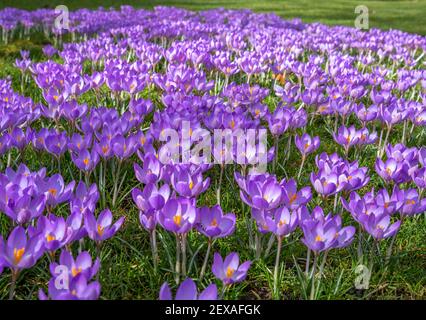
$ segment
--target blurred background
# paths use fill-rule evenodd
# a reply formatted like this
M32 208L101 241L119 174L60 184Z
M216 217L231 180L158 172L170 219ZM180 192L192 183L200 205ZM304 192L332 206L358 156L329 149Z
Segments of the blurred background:
M58 5L66 5L71 11L79 8L118 7L125 4L141 8L151 8L155 6L162 5L181 7L193 10L202 10L212 8L221 7L234 9L243 8L251 9L257 12L273 12L287 19L296 18L301 18L303 22L320 22L325 24L354 26L354 22L356 15L354 11L356 6L363 5L369 9L369 28L394 29L400 29L408 32L426 35L426 0L376 0L372 1L364 0L268 0L216 0L212 1L200 0L128 0L0 0L0 9L7 7L13 7L31 10L39 8L53 8Z

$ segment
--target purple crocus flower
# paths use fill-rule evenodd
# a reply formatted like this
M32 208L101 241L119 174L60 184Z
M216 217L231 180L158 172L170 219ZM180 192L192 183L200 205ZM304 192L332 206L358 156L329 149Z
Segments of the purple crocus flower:
M260 210L270 210L276 208L282 203L283 191L283 187L278 182L274 176L262 174L256 175L249 175L244 181L238 173L235 173L235 178L241 189L240 194L241 199L249 206Z
M333 136L335 140L338 144L343 146L345 150L346 155L347 154L350 147L357 144L359 140L359 137L356 130L354 126L347 128L344 126L342 126L338 129L337 134L333 134Z
M404 193L404 203L401 209L400 210L400 215L403 216L411 216L422 213L426 211L426 198L422 199L420 199L419 195L416 189L408 189L406 190L402 190L400 191Z
M195 282L190 278L189 278L182 282L177 290L176 295L174 300L217 300L217 288L215 284L211 284L202 292L198 296L198 294ZM159 296L159 300L173 300L172 293L169 286L166 281L161 287Z
M97 203L99 198L99 193L96 183L92 184L89 189L84 182L80 181L77 186L75 191L75 195L71 198L70 204L71 212L78 212L83 214L87 211L94 212Z
M86 251L79 253L75 260L71 253L67 250L62 250L59 260L59 264L53 261L50 265L50 271L53 277L57 276L56 272L58 266L65 266L69 273L69 279L75 277L80 274L83 274L87 280L91 279L96 275L98 271L100 266L100 261L98 257L93 263L90 253Z
M75 185L75 181L73 181L66 186L63 179L61 175L56 174L46 179L38 178L37 183L40 191L46 195L46 205L52 208L59 204L69 200L71 198L73 190Z
M43 216L39 218L36 229L32 229L33 234L37 234L38 233L42 235L45 250L53 254L56 250L66 245L69 241L72 235L71 229L68 229L65 219L62 217L58 217L52 214L47 215L49 216Z
M203 207L198 210L198 222L196 225L197 230L201 233L208 237L213 239L226 237L233 233L235 229L236 218L235 214L231 213L224 215L222 209L219 205L217 205L211 208L207 207Z
M339 248L347 246L353 241L353 237L356 230L353 226L342 227L341 217L339 215L333 216L329 213L326 217L321 207L315 207L310 217L308 214L306 208L300 211L300 225L304 235L301 240L308 248L317 253L334 248Z
M58 289L55 283L57 279L54 277L49 281L48 290L48 297L40 288L39 295L39 300L49 300L47 299L55 300L97 300L100 295L101 287L98 281L94 281L90 283L84 274L81 273L76 276L71 278L67 287L68 288Z
M219 253L214 253L214 259L212 269L213 274L220 280L222 281L224 285L230 285L234 283L240 282L244 280L251 265L251 261L246 261L240 265L238 253L232 252L223 260Z
M375 168L376 171L379 175L381 177L388 183L392 181L396 181L394 182L400 181L400 178L408 168L404 163L398 162L395 159L391 158L387 159L384 163L379 157L376 161Z
M151 210L143 211L139 211L139 219L140 223L143 227L145 229L150 232L151 232L156 229L157 221L157 211L150 209Z
M132 196L133 200L137 206L140 211L146 212L152 209L155 210L159 210L163 208L165 204L168 200L170 196L170 188L168 184L164 184L163 186L159 188L153 183L149 183L144 187L143 191L135 187L132 191Z
M134 169L136 177L140 182L145 184L158 182L157 181L160 176L161 165L159 161L155 155L151 153L149 153L142 157L138 151L138 155L144 163L142 168L136 163L134 163Z
M31 268L44 253L44 248L42 239L39 234L27 235L25 229L19 226L13 229L9 236L6 243L4 242L2 237L0 237L0 265L10 268L14 273L18 273L21 270Z
M163 228L171 232L174 232L179 234L188 232L196 222L197 218L197 214L195 206L195 199L185 198L181 197L177 197L168 201L163 208L159 211L157 215L157 219Z
M306 133L299 137L297 134L295 137L295 144L298 149L301 153L303 157L313 152L319 148L320 143L320 139L318 136L311 138L311 136Z
M109 209L105 209L100 213L98 218L96 219L95 215L91 212L86 212L84 216L84 224L88 234L89 238L99 243L110 238L115 235L122 225L124 221L124 217L119 218L114 224L112 223L113 215Z
M268 231L274 233L278 237L283 237L287 236L295 230L298 225L298 213L294 211L290 212L288 208L284 206L272 210L271 214L265 214L264 222L266 227Z
M280 136L289 128L290 122L292 115L288 108L277 108L274 112L274 113L268 116L267 117L267 118L269 129L273 136L278 137Z
M46 150L50 153L57 157L59 157L63 154L64 154L67 149L68 142L68 138L65 132L60 133L56 132L52 132L46 137L44 142Z
M308 186L301 189L297 192L297 183L293 178L287 181L283 180L280 184L283 189L283 202L288 208L293 210L298 208L301 206L307 204L311 200L312 196L311 188Z
M91 172L97 165L100 159L99 154L94 150L93 149L90 153L87 149L83 149L85 150L82 150L77 153L72 152L71 155L72 160L75 165L81 170L85 172Z
M192 197L196 197L200 194L204 192L208 187L210 182L210 178L203 180L201 168L197 169L193 171L190 167L186 166L175 166L173 170L172 174L170 178L172 186L180 196L191 198Z
M4 212L7 216L20 225L23 225L40 216L43 212L45 208L45 195L40 195L33 198L29 195L25 193L21 195L17 193L13 192L13 188L8 190L5 188L0 188L0 199L4 199L8 199L7 203L0 200L0 211Z
M325 170L320 170L317 174L312 172L310 178L312 184L316 191L320 194L325 197L332 195L338 192L339 191L338 186L338 176L334 173L328 174L327 175Z
M386 213L377 216L373 214L367 216L363 216L360 221L365 231L367 231L374 239L379 240L393 236L399 229L401 222L399 220L391 224L391 216Z

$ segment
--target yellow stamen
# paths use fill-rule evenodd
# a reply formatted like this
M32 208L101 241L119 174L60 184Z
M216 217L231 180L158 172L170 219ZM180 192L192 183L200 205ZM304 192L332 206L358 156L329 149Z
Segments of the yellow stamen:
M47 242L52 242L50 241L56 240L55 236L50 234L49 233L46 237Z
M235 271L233 268L229 267L228 267L226 272L226 276L227 278L231 278L233 275Z
M278 227L282 227L282 226L287 224L287 222L284 218L283 220L280 220L278 225L280 226Z
M175 215L173 218L174 223L178 226L182 225L181 224L181 217L182 219L181 215Z
M194 186L193 182L191 180L189 184L189 189L192 190Z
M214 218L211 223L210 225L214 227L217 227L218 225L216 218Z
M323 241L323 238L319 235L317 235L315 239L316 242Z
M18 264L21 260L25 252L25 248L19 248L21 249L14 248L13 255L14 256L15 264Z
M71 271L73 277L74 277L76 276L82 272L82 268L80 267L77 268L73 267Z
M100 226L102 225L97 225L97 232L99 236L102 236L104 233L104 227Z
M52 196L56 196L57 194L57 190L54 188L49 189L48 191Z
M89 163L89 159L87 158L86 157L83 161L83 163L87 166Z

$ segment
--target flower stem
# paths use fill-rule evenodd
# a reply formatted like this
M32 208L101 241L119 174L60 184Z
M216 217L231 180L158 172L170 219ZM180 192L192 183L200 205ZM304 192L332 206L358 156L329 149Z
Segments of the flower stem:
M262 247L261 234L258 233L260 232L256 232L255 237L255 245L256 249L255 250L256 254L255 255L256 259L259 259L261 255Z
M201 271L200 272L200 280L201 282L203 278L205 273L209 257L212 245L212 241L210 237L208 240L208 242L207 251L204 260Z
M277 249L275 264L274 273L274 277L273 292L277 299L279 298L278 289L278 280L279 264L281 251L282 241L282 237L278 236L277 237L278 242Z
M220 164L220 174L219 178L218 185L216 193L217 200L217 204L220 205L221 201L221 188L223 177L224 169L224 165L222 164Z
M386 134L385 139L382 146L381 147L380 153L379 157L382 157L389 137L391 130L392 127L390 126L388 126Z
M274 143L275 149L274 147L275 156L273 162L273 170L275 173L276 166L278 159L278 155L279 139L277 135L275 138L274 136Z
M319 291L321 281L324 269L328 254L328 251L325 251L323 258L323 259L320 266L318 278L318 282L316 287L316 291ZM318 292L316 292L316 297L318 294Z
M314 252L314 257L312 273L311 280L311 287L310 300L314 300L315 294L315 275L317 263L318 256L319 255Z
M13 300L14 298L16 286L16 282L18 277L18 271L16 270L12 270L11 279L11 284L9 294L9 300Z
M307 277L309 273L310 261L311 250L308 247L307 254L305 269L305 274Z
M175 278L176 284L179 284L181 268L180 258L180 254L181 246L179 236L180 235L176 234L176 255L175 274Z
M363 239L363 235L361 227L359 227L358 232L358 243L357 254L359 263L362 263L363 257L363 249L362 245Z
M185 278L186 275L186 270L187 256L186 251L187 253L187 235L183 233L181 241L182 251L182 273Z
M302 171L305 160L305 154L304 156L303 154L301 163L300 168L298 174L297 179L299 179Z
M158 262L157 250L156 235L156 231L155 229L150 232L150 238L152 253L153 262L154 270L155 274L157 272Z
M113 192L112 207L115 208L116 203L118 196L118 186L120 174L121 166L121 160L119 160L114 177L114 185Z

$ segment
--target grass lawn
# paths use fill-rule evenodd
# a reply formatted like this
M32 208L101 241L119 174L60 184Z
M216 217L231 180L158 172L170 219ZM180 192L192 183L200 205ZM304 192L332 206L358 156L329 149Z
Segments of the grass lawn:
M407 219L396 240L395 252L385 278L381 273L373 274L368 292L354 291L356 244L342 250L331 251L326 268L321 299L426 299L426 245L425 241L426 227L425 214ZM174 239L166 232L162 232L159 240L160 256L164 258L160 266L162 270L158 275L153 273L148 233L141 229L138 219L138 212L128 194L115 212L115 216L125 215L127 220L122 230L114 237L106 242L102 252L102 265L100 279L102 286L102 298L113 299L157 299L160 285L165 281L172 282L169 263L165 257L174 252ZM218 0L207 3L203 1L119 1L97 0L93 1L39 0L28 1L16 0L2 0L0 7L18 7L28 9L65 4L71 9L127 4L150 8L157 5L171 5L197 10L216 7L239 8L246 7L262 12L272 11L286 18L300 17L307 22L317 21L329 24L353 25L355 7L360 2L351 0L313 1L300 0L292 1L260 1ZM412 1L362 1L370 10L370 27L393 28L426 35L425 17L426 0ZM233 236L216 242L213 251L219 251L224 255L232 251L238 251L242 261L253 258L253 251L248 248L248 236L244 217L248 210L242 213L238 187L233 178L234 166L227 166L222 188L222 203L224 212L232 211L238 216L236 232ZM21 93L19 83L19 72L13 64L21 49L31 50L31 56L34 61L40 60L41 47L47 40L35 38L28 41L16 41L6 46L0 44L0 78L12 77L15 91L31 97L37 103L43 98L34 82ZM256 299L271 299L271 293L275 246L269 256L254 263L246 282L230 290L227 298ZM292 238L284 240L291 244L283 247L280 289L283 299L299 299L302 295L294 264L294 257L301 265L306 255L306 247ZM38 289L43 288L49 279L48 262L44 257L37 265L21 276L17 286L17 299L36 298ZM317 153L325 152L332 153L340 150L327 130L323 119L318 117L310 128L315 128L314 132L307 132L321 137L321 146ZM297 176L301 158L294 147L289 159L283 166L279 165L276 171L278 179ZM383 188L383 182L374 171L375 149L367 147L359 165L369 167L372 179L367 188ZM49 175L56 173L56 166L50 166L50 155L40 156L31 149L26 156L26 163L32 171L47 166ZM205 239L192 233L189 240L191 256L200 250L192 265L192 273L200 267L206 250ZM212 182L211 187L200 197L199 204L211 206L215 204L216 184L219 174L218 167L208 172ZM309 156L298 186L309 185L309 173L315 170L314 156ZM128 163L123 169L129 173L122 196L139 184L134 176L132 163ZM406 145L419 147L426 144L425 134L421 134L422 128L417 128ZM0 277L0 299L5 299L8 293L9 273L4 272ZM64 179L68 182L78 175L67 154L68 169L63 173ZM402 124L394 128L390 143L394 144L399 142L402 130ZM0 214L0 233L6 235L6 217ZM284 147L287 141L282 140L279 163L284 163ZM54 213L68 215L68 206L63 206ZM333 206L332 199L324 205L324 211L329 212ZM214 279L210 271L203 283L207 284ZM351 221L345 211L345 226ZM271 99L265 102L272 106L276 102ZM312 204L320 201L315 194ZM350 160L355 160L354 153L349 153ZM300 230L293 237L300 237ZM382 246L382 256L386 249ZM135 156L132 160L140 162ZM270 238L265 236L265 242Z
M368 6L370 27L386 29L391 28L426 35L426 20L425 16L426 8L426 0L385 0L381 1L375 0L371 1L345 0L275 0L271 1L253 0L216 0L212 1L196 0L165 0L161 1L153 0L92 0L88 1L78 0L3 0L0 4L0 8L7 7L15 7L27 9L35 9L43 7L53 7L60 4L66 4L71 10L84 7L91 8L118 6L128 4L138 7L151 8L158 5L166 5L182 7L194 10L200 10L217 7L234 8L248 8L260 12L274 12L285 18L292 18L299 17L305 22L319 22L329 24L340 24L353 26L355 17L354 8L360 4Z

